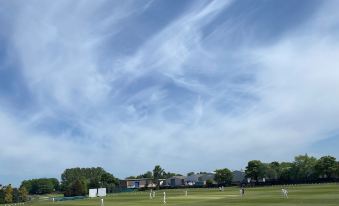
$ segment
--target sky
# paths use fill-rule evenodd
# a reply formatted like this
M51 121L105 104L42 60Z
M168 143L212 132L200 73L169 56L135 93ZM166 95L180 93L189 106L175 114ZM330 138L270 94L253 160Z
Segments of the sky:
M213 171L219 168L244 169L249 160L258 159L264 162L277 161L293 161L294 156L307 153L316 157L331 155L339 158L339 22L338 1L290 0L193 1L189 0L126 0L122 1L96 0L60 0L56 1L30 0L0 1L0 184L19 184L22 180L40 177L54 177L59 178L64 169L74 167L93 167L100 166L120 178L139 174L153 169L158 163L167 171L185 174L191 171Z

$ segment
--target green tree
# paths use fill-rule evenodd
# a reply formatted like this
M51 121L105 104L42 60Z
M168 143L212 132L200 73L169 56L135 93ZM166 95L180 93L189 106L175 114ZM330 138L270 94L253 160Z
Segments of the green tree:
M274 161L274 162L269 163L267 166L266 177L270 179L276 180L279 179L281 173L280 166L279 162Z
M112 175L113 174L107 173L103 173L105 174L102 174L101 178L101 182L102 186L106 188L109 193L113 192L114 188L119 184L119 180Z
M187 173L187 176L191 176L195 174L194 172L191 172Z
M160 165L156 165L154 169L153 170L153 177L155 182L156 182L158 190L160 186L160 184L159 179L163 178L164 173L164 169L162 169Z
M38 178L40 179L36 179L26 180L22 181L20 188L21 187L25 187L27 191L31 194L46 194L51 193L57 191L59 191L60 187L59 186L59 181L55 178Z
M92 177L94 178L90 178L88 185L89 188L98 188L102 187L102 185L100 179L102 177Z
M215 170L215 174L214 179L218 184L226 185L231 183L233 178L233 173L227 168L223 168L225 169L219 169Z
M87 190L85 181L82 181L78 179L78 180L75 181L72 185L72 192L73 192L72 196L78 196L85 195L87 194Z
M19 190L17 188L13 188L12 198L12 202L14 203L18 203L19 201Z
M316 162L315 167L317 174L326 178L331 178L335 177L335 174L337 169L337 165L336 158L331 156L323 156Z
M213 185L213 180L209 179L207 179L206 182L206 187L212 187Z
M2 186L1 184L0 186L0 204L4 204L5 202L5 191L3 187Z
M83 196L87 194L87 188L86 181L84 180L77 179L65 189L64 195L67 197L72 196Z
M281 163L280 164L279 169L280 173L279 175L279 179L284 182L288 182L292 180L293 176L292 171L293 163L287 162L283 162Z
M25 187L27 191L31 194L36 194L32 192L32 184L33 180L26 180L22 181L20 188L21 187Z
M141 178L139 179L144 178L153 178L153 173L151 171L147 171L147 172L138 176L137 175L137 179Z
M176 176L183 176L180 174L169 172L164 172L162 176L162 178L166 179Z
M56 191L60 191L60 183L58 179L54 178L49 178L49 182L50 180L53 186L53 190Z
M294 179L298 180L299 181L311 181L315 179L316 179L315 164L316 166L317 160L315 157L309 156L306 154L304 155L300 155L295 157L295 159L293 163L293 168L292 168L294 175L295 173Z
M48 194L53 192L54 190L54 186L53 181L50 180L52 179L45 178L42 178L38 179L34 182L33 183L32 187L34 190L36 195L37 194Z
M26 202L28 199L28 192L25 187L20 187L19 190L19 201L22 202Z
M263 178L265 174L264 165L261 161L257 160L251 160L253 161L249 161L245 171L246 177L252 178L253 179L257 181L258 181L259 178Z
M84 181L85 184L87 188L87 186L94 187L110 185L113 187L110 182L105 182L106 180L105 176L113 176L114 180L114 186L118 183L117 179L112 175L107 172L102 168L100 167L95 167L97 168L91 167L93 168L71 168L67 169L62 173L61 178L61 189L64 193L65 195L69 195L73 183L78 180ZM107 191L111 191L109 188Z
M7 187L6 185L5 191L5 195L4 197L5 203L12 203L13 201L13 189L10 183Z

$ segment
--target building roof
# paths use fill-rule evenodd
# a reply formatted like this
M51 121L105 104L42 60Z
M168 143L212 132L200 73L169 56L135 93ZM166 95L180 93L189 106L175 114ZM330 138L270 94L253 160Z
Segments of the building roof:
M134 181L147 180L153 180L153 178L138 178L136 179L125 179L122 181Z
M185 176L174 176L169 178L167 179L185 179L187 177Z
M152 178L138 178L134 179L124 179L119 181L135 181L148 180L155 180ZM166 180L164 179L158 179L158 180L162 181L160 180Z

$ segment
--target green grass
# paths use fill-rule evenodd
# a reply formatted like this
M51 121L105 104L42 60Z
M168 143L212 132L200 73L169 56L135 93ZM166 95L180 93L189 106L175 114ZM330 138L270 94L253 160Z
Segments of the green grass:
M225 188L224 193L216 189L189 189L187 198L184 194L185 190L181 189L170 190L163 190L157 191L156 198L152 200L149 199L149 192L137 192L113 194L104 199L104 206L142 206L163 205L162 193L166 191L167 197L167 206L219 206L223 205L236 206L290 206L299 205L303 206L307 205L312 206L339 206L339 184L322 184L320 185L306 185L288 186L289 198L285 199L282 198L280 186L267 187L247 188L246 190L245 197L241 198L239 194L239 188L237 187ZM91 199L57 202L53 203L50 201L40 201L28 204L34 206L100 206L100 199L98 198Z

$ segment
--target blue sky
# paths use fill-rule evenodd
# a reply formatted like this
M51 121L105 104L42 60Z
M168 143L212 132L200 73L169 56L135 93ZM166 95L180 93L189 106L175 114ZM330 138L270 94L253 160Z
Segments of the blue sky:
M67 0L51 1L33 0L29 2L0 0L0 166L0 184L12 183L19 184L22 179L38 177L58 177L65 168L76 167L101 166L121 178L150 170L157 164L172 172L209 171L219 168L242 169L250 159L291 161L295 155L307 153L318 157L329 154L338 157L339 137L339 92L339 24L338 1L286 0L282 1L259 0L227 1L187 1L183 0L113 1L97 0L71 1Z

